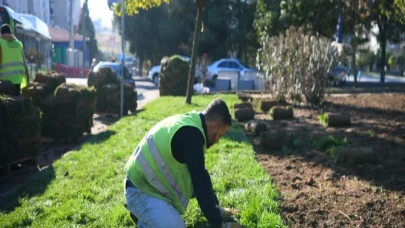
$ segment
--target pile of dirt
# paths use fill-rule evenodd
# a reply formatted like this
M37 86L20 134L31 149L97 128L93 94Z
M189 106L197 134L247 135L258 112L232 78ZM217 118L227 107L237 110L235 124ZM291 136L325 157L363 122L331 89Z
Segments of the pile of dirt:
M41 151L41 137L40 114L40 110L31 103L29 99L18 97L0 95L0 166L6 166L18 161L29 159L35 159Z
M105 113L120 114L120 84L120 78L118 78L116 72L109 68L105 67L100 69L96 72L90 72L88 76L88 87L94 86L97 91L97 102L96 111L99 113ZM137 93L131 85L124 83L124 114L128 114L128 110L134 112L137 108Z
M37 73L35 77L34 82L22 90L22 96L31 99L34 104L40 108L42 115L41 128L42 136L52 138L57 141L71 139L76 139L82 136L84 132L91 133L91 128L93 125L93 115L95 111L96 101L96 92L94 87L86 88L88 87L66 84L64 76L53 71L49 71L45 73Z

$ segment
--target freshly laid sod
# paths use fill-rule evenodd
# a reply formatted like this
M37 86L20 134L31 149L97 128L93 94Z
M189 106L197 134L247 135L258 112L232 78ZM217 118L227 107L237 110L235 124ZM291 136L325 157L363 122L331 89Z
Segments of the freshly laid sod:
M22 186L0 200L0 227L123 227L134 226L124 205L125 200L123 191L124 165L136 146L138 142L153 125L165 117L170 115L193 110L203 110L215 96L194 96L192 105L185 105L183 97L167 97L161 98L147 105L144 110L133 116L126 117L110 127L108 131L94 136L80 148L66 155L48 168L36 174ZM209 149L206 155L206 165L212 177L214 187L222 207L233 207L241 210L241 214L235 220L249 227L285 227L279 214L278 201L279 195L268 175L260 164L256 161L253 149L239 125L235 122L232 128L219 144ZM184 217L188 227L210 227L198 206L197 200L193 199ZM235 95L221 95L231 108L238 101Z

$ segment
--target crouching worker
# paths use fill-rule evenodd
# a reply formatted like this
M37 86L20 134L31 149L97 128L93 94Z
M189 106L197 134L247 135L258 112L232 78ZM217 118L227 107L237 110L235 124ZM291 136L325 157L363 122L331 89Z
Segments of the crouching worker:
M225 134L231 125L231 116L225 102L220 99L214 99L202 113L194 111L169 117L156 124L144 137L140 142L126 164L125 195L128 210L138 219L137 228L185 228L186 226L181 216L186 210L190 199L195 196L204 215L212 226L216 228L225 227L233 227L237 228L242 226L236 223L223 223L222 219L228 216L232 216L232 210L221 208L212 185L210 176L205 167L204 160L204 154L206 150L218 142L221 137Z

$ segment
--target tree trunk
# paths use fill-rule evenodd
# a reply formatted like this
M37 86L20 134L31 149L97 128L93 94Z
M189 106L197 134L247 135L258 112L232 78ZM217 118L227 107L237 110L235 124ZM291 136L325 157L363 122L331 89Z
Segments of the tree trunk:
M194 82L195 71L197 54L199 42L199 38L202 26L203 12L203 5L199 4L201 5L197 5L197 11L195 27L193 43L191 58L190 64L190 68L188 81L188 85L186 97L186 104L191 104L192 97L194 90L193 88Z
M138 71L139 76L143 77L141 76L143 76L143 68L144 56L144 52L142 51L139 56Z
M380 74L380 82L385 82L385 70L386 48L386 22L383 18L383 20L380 25L380 22L379 25L380 40L381 46L381 52L380 67L381 65Z
M247 52L246 43L245 30L244 28L243 35L243 44L244 56L245 60L244 60L246 64L250 64L248 61Z
M356 58L356 54L358 45L358 41L359 37L356 34L356 28L357 22L355 12L353 12L353 21L354 25L353 30L353 40L351 41L352 51L351 55L352 59L352 63L354 82L354 88L358 88L357 77L358 71L357 73Z
M356 58L356 53L355 48L353 45L352 61L353 74L354 80L354 88L357 88L358 87L357 82L357 77L358 71L357 73Z

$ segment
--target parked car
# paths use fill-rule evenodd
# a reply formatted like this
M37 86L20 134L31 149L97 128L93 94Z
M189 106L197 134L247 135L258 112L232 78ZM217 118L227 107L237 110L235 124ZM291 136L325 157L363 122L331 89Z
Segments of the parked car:
M332 86L340 86L345 84L347 79L349 75L351 70L349 68L342 66L338 66L332 70L330 74L329 81Z
M232 58L225 58L217 61L208 66L207 79L214 81L216 80L218 76L218 72L223 71L236 71L240 73L240 77L242 78L246 72L259 72L257 73L261 72L255 68L250 67L240 61L240 60Z
M158 85L159 81L159 76L158 78L161 69L161 65L155 65L157 66L153 66L149 72L148 76L152 81L155 85ZM202 78L202 69L200 65L198 64L197 63L195 73L195 79ZM180 56L188 62L190 62L190 57L184 56Z
M112 62L108 62L100 61L93 69L92 71L95 72L104 67L108 67L112 69L112 70L116 72L118 78L122 77L121 76L121 65L120 63ZM135 88L136 87L135 82L135 81L132 77L132 75L124 65L124 81L129 84Z

